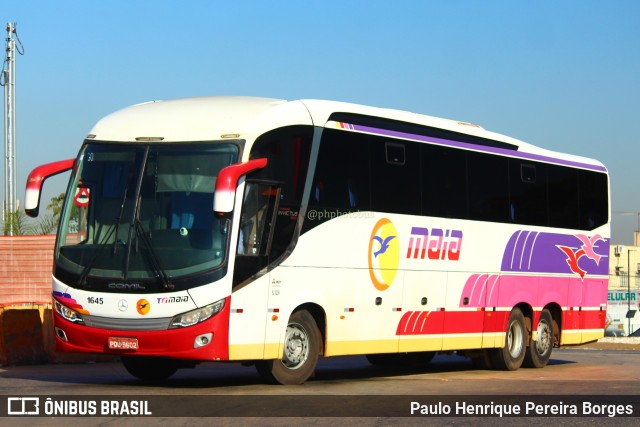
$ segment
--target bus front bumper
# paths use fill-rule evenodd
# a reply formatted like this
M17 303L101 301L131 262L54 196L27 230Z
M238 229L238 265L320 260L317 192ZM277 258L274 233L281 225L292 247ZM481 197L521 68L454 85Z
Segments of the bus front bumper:
M137 330L103 329L70 322L53 310L53 319L56 351L67 352L140 356L163 356L177 359L203 361L222 361L229 360L228 330L229 324L229 310L227 305L223 310L207 320L192 326L163 330Z

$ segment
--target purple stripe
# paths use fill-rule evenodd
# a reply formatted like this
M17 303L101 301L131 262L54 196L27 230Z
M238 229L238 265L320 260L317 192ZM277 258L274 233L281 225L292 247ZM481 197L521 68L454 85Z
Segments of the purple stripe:
M353 130L404 139L409 139L441 145L472 150L496 154L531 160L546 162L587 169L606 172L608 170L603 166L595 165L540 155L511 150L494 147L490 147L450 140L432 137L377 128L365 126L348 124Z
M503 256L501 271L506 272L527 272L573 274L567 262L568 256L557 246L564 246L570 248L575 252L582 248L583 243L577 236L561 234L528 232L518 231L512 235L505 249ZM595 253L601 256L599 262L584 256L579 257L578 265L589 275L608 275L609 238L596 241L593 247Z

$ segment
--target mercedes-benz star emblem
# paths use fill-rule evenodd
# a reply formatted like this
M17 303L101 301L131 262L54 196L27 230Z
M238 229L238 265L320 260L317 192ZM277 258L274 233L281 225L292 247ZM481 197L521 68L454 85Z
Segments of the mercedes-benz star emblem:
M118 301L118 306L119 310L123 312L127 310L128 308L128 304L126 300L122 299Z

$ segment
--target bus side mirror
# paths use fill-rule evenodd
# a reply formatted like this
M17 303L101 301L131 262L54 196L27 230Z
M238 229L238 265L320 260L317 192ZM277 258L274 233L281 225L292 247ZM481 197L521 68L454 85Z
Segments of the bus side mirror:
M235 193L238 182L241 176L245 175L250 172L263 168L267 165L267 158L261 158L230 165L222 169L218 175L215 186L214 201L214 212L222 214L233 211L235 200Z
M25 199L25 213L31 217L37 217L39 213L39 206L43 183L47 178L72 169L75 161L75 159L70 159L68 160L58 161L39 166L32 170L27 180Z

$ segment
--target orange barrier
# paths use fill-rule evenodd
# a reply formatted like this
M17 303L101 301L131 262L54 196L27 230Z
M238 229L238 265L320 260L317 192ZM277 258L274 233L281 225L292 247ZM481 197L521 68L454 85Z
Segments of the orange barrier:
M61 353L55 351L55 340L53 326L52 308L50 303L18 303L9 305L0 305L0 365L21 365L51 363L83 363L93 361L97 362L117 360L114 356L83 354Z
M34 364L50 362L79 362L113 360L111 356L88 355L55 353L51 306L51 276L55 235L42 235L40 236L0 236L0 365L11 365Z
M43 338L43 326L42 315L44 306L36 304L26 304L8 307L4 306L0 307L0 363L8 365L35 364L48 362L49 358Z

